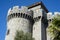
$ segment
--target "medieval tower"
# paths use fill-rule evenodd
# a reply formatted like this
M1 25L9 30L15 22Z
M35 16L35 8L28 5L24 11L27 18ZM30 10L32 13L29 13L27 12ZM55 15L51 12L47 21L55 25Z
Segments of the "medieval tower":
M32 35L35 39L36 40L47 40L46 33L46 29L48 25L47 16L48 11L42 2L38 2L38 3L32 5L28 7L24 6L18 7L20 6L14 6L14 7L9 9L8 11L7 18L7 31L6 35L5 40L14 40L14 38L16 34L15 34L17 30L21 30L25 32L29 32L33 34Z
M8 32L7 33L6 40L14 40L14 36L15 36L17 30L21 30L25 32L32 32L32 25L33 19L32 14L34 14L30 11L28 11L28 8L24 6L23 5L20 9L19 6L15 6L15 7L12 8L14 9L9 9L8 13L7 17L8 15L7 20L7 30Z

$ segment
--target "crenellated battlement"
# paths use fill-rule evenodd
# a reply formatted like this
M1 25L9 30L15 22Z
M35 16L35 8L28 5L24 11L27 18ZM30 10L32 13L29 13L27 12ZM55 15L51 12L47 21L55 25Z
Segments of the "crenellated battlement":
M31 21L32 20L33 22L33 11L31 9L29 12L28 7L24 6L20 6L22 7L20 9L19 6L14 6L11 10L11 7L8 11L8 15L6 16L8 16L7 20L9 21L10 19L14 18L18 17L17 18L21 17L22 18L29 19Z
M20 6L14 6L14 7L9 9L8 11L8 15L7 16L14 13L23 13L24 15L24 13L28 15L32 16L33 14L31 10L29 12L28 7L24 6L18 7Z
M24 6L19 7L19 6L14 6L13 8L11 8L8 10L8 15L7 16L8 16L8 20L10 20L11 18L14 18L14 17L22 17L25 18L26 17L28 19L27 17L30 17L33 18L33 11L28 9L28 7ZM54 12L54 13L50 12L47 13L47 20L51 20L54 16L56 16L56 15L60 15L60 12ZM28 16L26 17L26 15ZM31 19L29 18L29 19Z
M60 12L56 12L52 13L53 12L48 12L47 14L47 18L48 20L54 18L52 17L57 17L55 16L60 15Z

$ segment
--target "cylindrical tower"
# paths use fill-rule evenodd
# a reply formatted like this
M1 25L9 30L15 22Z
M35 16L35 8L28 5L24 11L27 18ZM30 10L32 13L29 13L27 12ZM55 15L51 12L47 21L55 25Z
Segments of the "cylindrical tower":
M23 5L20 9L19 6L14 6L11 10L11 7L8 12L7 19L7 34L5 40L14 40L15 35L17 30L21 30L25 32L30 32L31 34L32 30L33 16L32 18L33 14L32 11L28 11L28 8L24 6Z

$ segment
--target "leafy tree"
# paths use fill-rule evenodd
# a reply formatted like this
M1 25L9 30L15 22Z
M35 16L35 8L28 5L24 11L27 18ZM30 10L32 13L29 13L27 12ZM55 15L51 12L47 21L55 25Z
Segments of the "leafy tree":
M34 40L34 38L33 38L31 33L25 33L22 31L17 31L16 33L15 40Z
M60 40L60 15L57 15L57 16L53 18L52 23L51 21L49 28L48 26L48 31L53 39L54 40Z

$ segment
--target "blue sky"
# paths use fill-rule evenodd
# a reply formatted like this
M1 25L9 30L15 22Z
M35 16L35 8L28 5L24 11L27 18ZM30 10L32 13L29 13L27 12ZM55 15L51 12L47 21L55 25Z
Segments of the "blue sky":
M13 7L14 6L18 5L19 6L28 6L37 2L38 2L42 1L46 7L50 12L53 12L58 11L59 13L60 9L60 0L0 0L0 40L4 40L5 39L6 27L7 29L6 23L7 21L6 20L8 9Z

